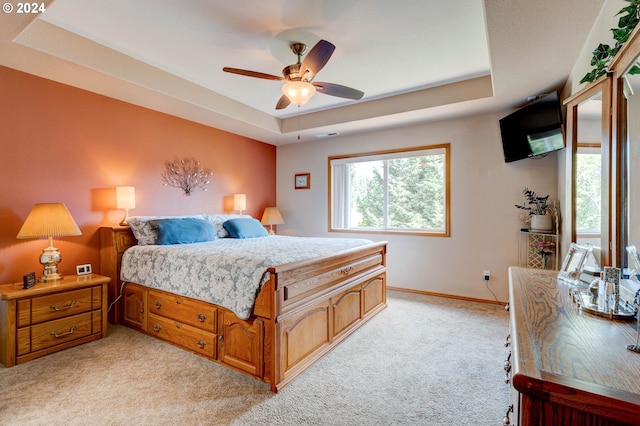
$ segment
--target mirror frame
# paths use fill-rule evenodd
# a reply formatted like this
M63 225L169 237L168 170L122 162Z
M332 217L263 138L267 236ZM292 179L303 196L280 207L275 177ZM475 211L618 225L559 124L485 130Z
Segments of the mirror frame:
M627 147L627 121L626 117L627 101L624 94L625 86L624 76L631 67L640 58L640 26L637 26L611 63L609 70L613 76L612 107L613 127L612 156L613 160L612 165L612 203L617 213L611 219L611 229L616 230L613 236L612 249L613 255L612 260L614 265L620 268L628 267L626 250L628 234L627 193L628 188L626 176L628 155Z
M603 267L611 262L611 230L612 222L609 214L612 204L610 187L611 177L611 153L612 131L611 111L612 101L612 75L604 75L565 100L567 129L566 133L565 176L565 185L566 203L564 209L567 213L564 218L562 228L564 237L562 247L569 247L576 239L576 231L575 227L576 219L575 199L576 189L576 163L578 144L578 107L584 102L601 92L601 139L602 177L601 219L600 266Z

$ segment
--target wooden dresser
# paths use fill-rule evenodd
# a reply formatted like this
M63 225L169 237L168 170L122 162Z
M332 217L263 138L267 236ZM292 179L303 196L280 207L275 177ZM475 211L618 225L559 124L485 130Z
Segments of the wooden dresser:
M79 276L68 276L59 281L47 283L39 283L28 289L23 289L23 283L4 284L0 286L0 362L8 368L41 356L105 337L107 333L107 284L110 278L94 274Z
M510 294L510 337L507 341L510 351L505 367L511 387L510 403L513 411L507 413L504 424L519 425L589 425L600 426L623 425L640 425L640 354L628 351L624 345L636 342L635 322L615 321L581 312L569 295L569 284L556 280L556 272L512 267L509 270Z

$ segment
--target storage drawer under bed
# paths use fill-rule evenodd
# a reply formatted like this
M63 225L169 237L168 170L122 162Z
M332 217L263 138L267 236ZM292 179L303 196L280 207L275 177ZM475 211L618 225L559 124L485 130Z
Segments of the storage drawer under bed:
M168 293L150 290L148 294L148 308L150 312L164 317L173 319L181 323L187 324L207 331L215 333L217 329L216 312L216 308L208 305L203 302L194 301L185 297Z

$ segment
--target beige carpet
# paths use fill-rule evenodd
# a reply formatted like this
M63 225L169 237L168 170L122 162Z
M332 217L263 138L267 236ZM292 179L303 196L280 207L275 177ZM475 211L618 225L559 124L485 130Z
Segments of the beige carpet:
M389 291L387 308L318 363L278 394L272 394L267 385L160 341L120 326L110 328L107 338L31 361L8 369L0 366L0 425L213 425L217 424L258 425L499 425L508 404L508 387L504 383L503 363L508 350L502 346L508 330L508 313L500 306L461 301Z

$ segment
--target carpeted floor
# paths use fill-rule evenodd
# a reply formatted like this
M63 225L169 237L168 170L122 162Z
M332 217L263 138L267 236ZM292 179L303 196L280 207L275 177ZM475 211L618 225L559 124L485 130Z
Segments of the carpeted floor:
M333 351L278 394L272 394L267 385L150 337L121 326L110 326L107 338L31 361L8 369L0 366L0 425L214 425L219 424L254 425L496 425L501 421L508 404L508 387L504 383L503 363L507 353L503 343L508 332L508 313L500 306L389 291L387 308Z

